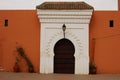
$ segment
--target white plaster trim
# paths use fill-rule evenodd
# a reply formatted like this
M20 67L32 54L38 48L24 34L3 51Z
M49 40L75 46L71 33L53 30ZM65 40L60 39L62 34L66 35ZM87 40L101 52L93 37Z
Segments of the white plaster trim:
M38 8L37 13L41 23L62 23L66 24L70 23L71 25L71 23L82 24L89 24L91 18L92 12L94 10L39 10Z
M44 73L48 74L49 73L53 73L54 65L54 53L53 48L54 50L54 44L55 46L56 42L63 38L63 33L61 28L64 23L67 27L66 34L66 38L68 39L74 44L75 48L75 55L74 53L75 59L75 74L88 74L89 72L89 23L91 18L92 12L93 10L60 10L37 10L39 20L41 24L41 29L40 36L41 34L40 51L40 73Z
M87 44L86 44L82 41L86 41L85 42L90 39L88 39L88 34L85 33L89 31L88 30L87 27L88 29L88 25L82 25L84 24L77 25L79 24L67 24L66 27L67 25L66 38L68 39L74 44L75 48L75 74L88 74L89 72L89 55L88 57L89 53L87 53L89 52L85 53L86 49L84 48L87 48ZM45 27L42 27L41 29L43 33L43 35L41 35L41 49L40 60L41 58L40 63L40 73L53 73L54 65L54 51L53 53L54 46L56 43L58 41L63 38L63 33L61 28L57 26L62 26L62 24L57 24L59 25L53 24L43 24L41 25ZM82 36L83 35L84 36L86 37L82 37ZM82 27L77 27L79 26L80 26ZM78 34L82 34L82 35L80 35ZM74 27L75 25L76 27ZM86 26L87 26L86 28L85 26ZM50 34L52 35L49 35Z
M43 10L37 9L38 16L39 15L47 15L45 14L49 15L54 14L55 15L59 15L57 14L62 15L69 15L67 14L71 15L69 14L74 15L80 15L78 16L83 15L81 16L86 15L92 15L92 13L90 13L94 10Z

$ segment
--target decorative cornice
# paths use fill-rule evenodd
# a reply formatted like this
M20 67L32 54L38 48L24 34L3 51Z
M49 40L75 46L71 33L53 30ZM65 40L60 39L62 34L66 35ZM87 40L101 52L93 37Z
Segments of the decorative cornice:
M55 11L57 10L37 10L38 18L39 18L41 23L62 23L66 24L70 23L71 25L71 23L76 24L89 24L92 14L93 10L81 10L83 11L77 10L65 10L59 11L61 10L57 11L59 10Z

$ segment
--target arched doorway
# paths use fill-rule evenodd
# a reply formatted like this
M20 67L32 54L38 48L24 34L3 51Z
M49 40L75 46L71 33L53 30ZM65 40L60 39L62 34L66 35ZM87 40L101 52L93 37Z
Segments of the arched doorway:
M70 40L64 38L60 40L55 44L54 49L55 56L54 57L54 73L67 73L74 74L75 66L75 57L74 59L75 48L73 44Z

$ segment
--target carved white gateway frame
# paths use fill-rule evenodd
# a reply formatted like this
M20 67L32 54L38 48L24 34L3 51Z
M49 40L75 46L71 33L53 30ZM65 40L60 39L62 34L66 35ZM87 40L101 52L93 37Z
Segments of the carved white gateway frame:
M57 42L58 41L64 37L63 34L62 28L63 24L65 24L67 29L66 30L66 38L68 39L74 44L75 48L75 55L74 53L75 61L75 74L89 74L89 23L91 18L92 12L94 10L42 10L38 9L37 12L39 19L40 23L41 23L40 42L40 73L54 73L54 47Z

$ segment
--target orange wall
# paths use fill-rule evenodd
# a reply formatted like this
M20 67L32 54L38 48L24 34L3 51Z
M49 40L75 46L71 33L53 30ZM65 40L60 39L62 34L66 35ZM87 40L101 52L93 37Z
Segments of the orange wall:
M90 26L90 54L92 57L93 53L93 49L92 38L95 38L96 39L95 42L94 56L96 67L97 65L98 71L96 72L101 73L120 73L120 63L119 65L120 57L120 10L119 12L117 11L95 11L93 15L92 20ZM112 28L109 27L109 20L114 20L114 27Z
M34 10L1 10L0 13L0 66L1 64L3 68L7 71L13 71L13 66L15 61L15 57L17 53L16 51L15 53L16 47L16 42L18 42L18 44L24 48L25 52L28 57L32 62L34 65L35 71L38 72L39 70L39 57L40 51L39 53L40 47L40 41L39 43L40 39L39 40L40 36L40 33L39 35L40 30L40 26L36 11ZM21 62L21 71L27 71L27 67L25 62L24 59L21 59L20 64ZM7 19L8 19L9 25L8 23L8 27L5 27L4 24L4 20Z
M0 65L7 71L13 71L13 67L15 60L16 53L15 50L17 45L16 44L17 41L21 47L22 46L25 50L26 55L27 55L34 65L35 71L38 72L39 72L39 68L40 52L39 53L40 47L40 24L37 15L36 10L1 10L0 13ZM94 55L95 63L97 67L97 73L120 73L120 63L119 65L120 57L120 15L120 11L94 11L92 19L90 25L90 58ZM21 71L27 71L27 67L25 62L24 59L21 59L20 63ZM109 20L114 20L114 27L112 28L109 27ZM4 24L4 20L7 19L9 20L9 23L8 27L5 27ZM94 37L96 40L95 45L93 45L92 40ZM94 50L93 51L93 46L95 46Z

